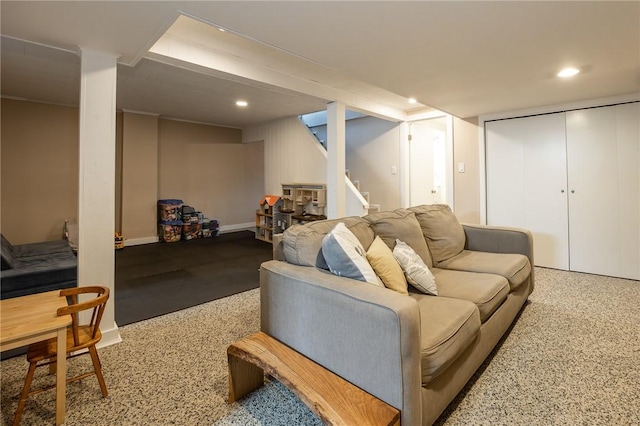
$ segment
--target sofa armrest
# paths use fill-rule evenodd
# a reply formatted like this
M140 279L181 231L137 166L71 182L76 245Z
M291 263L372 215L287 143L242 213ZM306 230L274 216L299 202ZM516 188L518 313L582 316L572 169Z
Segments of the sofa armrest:
M402 424L421 424L420 323L419 308L415 300L390 290L335 275L313 267L299 266L276 260L263 263L260 270L261 294L261 330L284 343L321 365L387 403L402 411Z
M465 249L475 251L479 251L499 253L515 253L522 254L529 257L533 266L533 237L530 231L524 229L483 225L476 225L462 224L466 236Z
M283 232L278 234L273 234L272 238L273 254L273 260L286 260L284 253L283 236Z

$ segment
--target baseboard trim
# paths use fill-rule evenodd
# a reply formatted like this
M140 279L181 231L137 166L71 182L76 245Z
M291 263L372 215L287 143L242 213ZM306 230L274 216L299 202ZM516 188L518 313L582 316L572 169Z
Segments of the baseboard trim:
M118 326L114 322L114 328L107 330L101 330L102 334L102 338L97 345L98 348L104 347L120 343L123 341L120 335Z
M220 226L219 229L219 233L225 233L238 231L243 230L255 230L255 223L251 222L247 222L249 223L245 223L230 225Z
M158 236L155 236L151 237L138 238L130 239L125 239L125 247L128 246L144 245L145 244L155 243L159 242L159 238Z
M220 226L219 231L220 234L238 231L245 230L249 230L253 231L255 228L255 223L251 222L243 223L230 225ZM141 238L125 239L125 247L130 246L142 245L146 244L157 243L160 241L158 236L154 236L152 237L145 237Z

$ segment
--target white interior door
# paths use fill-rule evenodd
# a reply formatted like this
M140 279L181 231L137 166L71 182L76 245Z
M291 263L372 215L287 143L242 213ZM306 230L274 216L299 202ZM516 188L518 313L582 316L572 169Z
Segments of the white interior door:
M485 123L487 192L487 223L491 225L521 227L532 231L534 239L534 261L536 265L560 269L569 269L568 223L567 218L565 119L564 113L550 114L489 122Z
M446 204L446 175L447 171L446 162L446 145L447 127L446 116L410 123L411 140L409 144L410 190L410 206L425 204Z
M608 107L594 108L567 112L567 148L568 154L570 241L571 252L570 269L576 271L640 279L640 211L639 207L640 189L640 179L638 170L640 155L640 108L638 103Z

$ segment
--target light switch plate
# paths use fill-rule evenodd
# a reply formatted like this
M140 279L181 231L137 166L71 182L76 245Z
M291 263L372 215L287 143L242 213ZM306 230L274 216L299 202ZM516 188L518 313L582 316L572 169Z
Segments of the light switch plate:
M465 171L465 163L463 162L459 162L458 165L458 172L460 173L464 173Z

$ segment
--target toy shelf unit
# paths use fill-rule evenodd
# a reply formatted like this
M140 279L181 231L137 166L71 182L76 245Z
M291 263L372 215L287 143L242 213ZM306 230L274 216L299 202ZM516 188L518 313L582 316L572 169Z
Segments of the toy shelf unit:
M256 212L255 238L267 242L272 242L274 234L282 233L293 224L304 223L312 221L326 219L324 214L326 203L326 184L305 184L296 183L292 184L282 184L282 195L266 195L260 200L259 208Z
M280 211L283 215L284 226L282 226L283 230L294 224L303 223L318 220L326 219L325 213L326 201L326 185L317 183L292 183L290 184L282 184L282 191L283 207Z
M265 195L260 201L258 210L256 210L256 215L255 238L267 242L272 242L273 234L284 232L281 228L282 221L280 211L282 207L283 201L279 195Z

